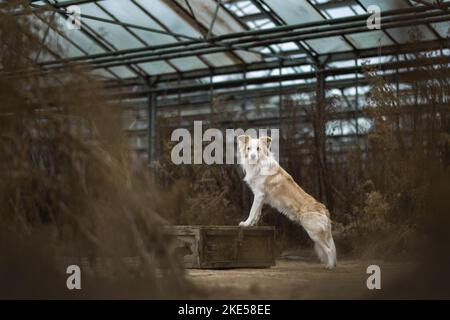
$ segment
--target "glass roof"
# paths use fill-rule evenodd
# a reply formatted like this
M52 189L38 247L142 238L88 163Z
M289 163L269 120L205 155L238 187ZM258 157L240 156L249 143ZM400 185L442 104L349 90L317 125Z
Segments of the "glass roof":
M423 5L418 1L402 0L204 0L100 0L94 1L78 0L50 0L46 1L30 1L35 8L50 4L59 10L57 22L61 29L57 32L52 29L46 37L48 27L39 16L54 14L50 11L37 13L30 17L39 27L39 32L49 49L40 53L39 62L49 62L59 59L52 52L50 38L61 47L67 57L76 58L93 64L97 75L107 78L133 78L144 75L156 76L237 65L250 65L255 63L295 59L310 59L310 70L317 59L331 54L353 52L348 60L355 60L361 51L405 43L409 41L411 26L403 26L379 30L360 30L353 32L317 36L306 29L305 38L288 39L294 31L287 30L276 39L259 46L252 45L251 41L258 41L266 35L259 35L252 39L246 37L242 43L237 36L229 40L210 40L222 36L275 28L289 25L322 22L334 19L350 18L366 14L368 6L377 5L383 11L410 8ZM449 18L441 21L416 24L423 41L441 40L449 36ZM79 5L82 17L82 30L70 30L65 26L66 18L64 11L68 5ZM303 73L306 66L284 68L283 73ZM277 74L273 68L266 74ZM111 60L99 62L95 59ZM121 53L111 55L115 50ZM196 48L185 51L192 46Z

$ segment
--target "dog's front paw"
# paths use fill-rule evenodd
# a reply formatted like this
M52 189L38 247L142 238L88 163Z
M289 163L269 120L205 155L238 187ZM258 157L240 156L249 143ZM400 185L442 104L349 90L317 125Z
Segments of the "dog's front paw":
M239 223L239 227L248 227L249 225L250 224L246 221L242 221Z
M326 264L325 267L327 270L331 270L337 265L333 264Z
M252 227L257 226L257 222L256 221L252 221L247 225L250 227Z

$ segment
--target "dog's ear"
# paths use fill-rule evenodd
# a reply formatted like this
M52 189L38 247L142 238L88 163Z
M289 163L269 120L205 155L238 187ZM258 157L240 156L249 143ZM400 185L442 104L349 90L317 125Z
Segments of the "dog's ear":
M272 140L270 137L267 136L263 136L259 138L260 141L266 145L268 151L269 149L270 151L270 148Z
M240 135L239 137L238 135L238 139L239 147L241 148L247 144L248 144L248 141L249 143L251 137L247 135Z

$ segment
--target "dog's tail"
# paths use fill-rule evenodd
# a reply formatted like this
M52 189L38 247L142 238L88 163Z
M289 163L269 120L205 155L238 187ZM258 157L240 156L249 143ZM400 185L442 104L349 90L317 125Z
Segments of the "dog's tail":
M331 258L334 263L334 266L338 265L337 264L337 255L336 248L332 234L331 226L332 224L331 219L329 219L328 231L327 240L327 244L330 249L331 253L330 251Z

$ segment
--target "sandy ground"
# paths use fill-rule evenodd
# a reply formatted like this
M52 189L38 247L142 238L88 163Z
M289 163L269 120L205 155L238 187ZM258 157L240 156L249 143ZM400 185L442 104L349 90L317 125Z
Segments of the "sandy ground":
M415 267L414 263L406 262L390 262L375 260L361 260L349 258L341 258L336 268L330 271L321 266L312 255L301 257L287 257L278 259L275 266L269 268L253 269L200 270L192 269L187 271L187 277L195 284L208 293L208 297L215 299L353 299L357 298L368 299L383 299L383 289L394 283L396 279ZM369 276L366 272L367 267L373 264L380 265L382 290L367 290L366 281Z

